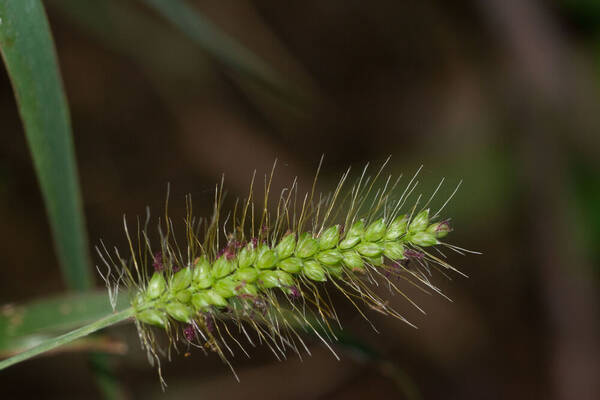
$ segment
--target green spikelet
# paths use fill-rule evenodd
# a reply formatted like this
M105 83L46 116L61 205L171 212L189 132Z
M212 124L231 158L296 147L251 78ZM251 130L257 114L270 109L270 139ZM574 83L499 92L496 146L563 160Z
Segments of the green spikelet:
M173 274L171 278L167 280L168 271L154 272L146 289L140 292L145 301L134 304L135 314L141 322L157 325L158 320L161 324L170 317L178 321L191 323L197 314L229 306L227 299L240 295L247 284L257 282L260 289L300 287L302 277L317 282L326 281L327 267L341 266L345 268L336 276L341 279L346 274L353 274L355 270L364 271L372 259L383 254L392 263L405 259L404 252L405 246L427 246L438 243L434 235L426 232L427 222L419 223L419 231L388 241L384 236L389 227L383 219L377 219L366 229L362 238L353 244L348 239L352 239L352 232L339 243L339 226L335 225L326 229L319 239L309 232L303 232L301 241L297 244L293 233L282 238L273 248L262 244L257 251L256 257L248 256L254 252L251 245L245 245L238 254L224 254L210 264L203 258ZM201 295L203 301L194 303L191 297Z
M448 221L431 221L429 209L409 214L399 214L400 208L407 200L405 194L394 200L396 186L385 184L373 195L372 190L381 174L381 169L373 179L366 179L365 171L346 197L340 195L349 173L344 174L333 194L324 201L314 199L315 187L298 210L294 202L296 186L282 192L278 206L273 215L266 205L261 216L254 221L249 210L255 210L252 192L246 201L233 211L227 236L221 231L222 184L216 189L215 212L209 223L195 219L191 214L191 199L187 201L186 236L185 252L176 244L168 217L166 229L161 229L161 246L158 252L151 249L146 230L137 235L146 239L140 244L134 244L128 235L133 260L130 267L124 270L130 286L134 288L132 304L142 343L158 361L155 332L146 326L157 326L166 331L176 349L178 343L197 343L215 351L228 363L223 350L226 342L224 335L232 335L226 324L230 321L238 325L250 342L252 334L247 333L247 327L259 341L265 342L277 357L284 356L286 346L298 353L297 341L304 344L296 329L298 321L316 332L310 318L322 319L324 327L331 327L329 320L338 318L329 296L320 296L319 289L325 285L333 286L349 299L362 299L366 306L407 322L387 301L370 289L369 282L388 281L391 289L399 292L396 279L400 277L421 286L432 286L428 275L430 263L446 269L454 269L439 258L425 251L426 247L443 245L451 249L455 247L439 241L451 231ZM405 193L413 193L412 180ZM313 305L312 310L298 304ZM218 245L225 238L225 246ZM154 272L148 273L153 264ZM329 337L336 337L331 330ZM269 192L270 180L265 192Z

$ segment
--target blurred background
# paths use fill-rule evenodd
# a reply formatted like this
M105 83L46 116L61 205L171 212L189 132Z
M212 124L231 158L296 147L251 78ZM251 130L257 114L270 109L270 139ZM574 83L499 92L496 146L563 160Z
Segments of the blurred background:
M170 215L178 222L185 213L185 194L192 193L196 215L210 215L214 187L224 172L228 203L246 195L253 169L261 179L278 158L275 185L281 188L297 176L304 190L310 184L321 155L325 154L319 189L329 192L348 165L356 172L368 162L379 165L391 154L389 173L413 175L422 163L419 190L429 196L443 177L447 179L432 208L440 207L461 179L464 183L445 211L456 229L449 238L454 244L483 252L480 256L450 255L450 262L470 277L436 275L433 280L453 301L406 289L428 314L422 316L398 296L389 298L420 329L371 313L378 335L341 298L336 301L344 327L344 341L335 347L343 360L337 362L324 346L308 336L313 357L277 362L264 346L252 350L250 360L238 355L233 361L242 383L237 382L215 354L176 355L162 366L169 388L162 394L155 369L149 366L131 325L108 330L111 339L128 346L128 354L109 357L121 386L129 398L320 399L385 398L430 399L600 399L599 278L600 248L600 2L595 0L343 1L187 1L191 9L171 19L147 1L45 0L71 112L89 239L126 248L121 216L143 215L148 205L156 217L162 213L167 183L171 183ZM66 291L59 269L39 188L8 77L3 68L0 74L0 115L3 144L0 148L0 242L0 303L25 301ZM32 360L4 372L0 379L6 398L99 398L83 354L70 353ZM193 30L192 14L201 19L206 29Z

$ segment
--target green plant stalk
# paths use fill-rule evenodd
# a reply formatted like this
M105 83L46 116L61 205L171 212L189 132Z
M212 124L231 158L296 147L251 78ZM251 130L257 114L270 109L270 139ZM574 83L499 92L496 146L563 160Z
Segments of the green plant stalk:
M92 281L89 253L76 166L69 111L58 66L53 40L42 2L38 0L27 0L11 1L1 0L0 5L0 48L13 88L47 211L55 246L65 280L69 288L82 292L92 287Z
M112 314L94 322L75 330L52 339L47 340L37 346L7 359L0 361L0 371L8 367L54 349L77 339L84 337L97 331L125 320L133 316L133 309L129 308L120 312Z

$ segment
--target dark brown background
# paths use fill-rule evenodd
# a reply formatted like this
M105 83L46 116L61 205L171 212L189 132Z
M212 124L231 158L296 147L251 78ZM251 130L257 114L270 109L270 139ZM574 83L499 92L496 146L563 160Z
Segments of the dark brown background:
M391 172L410 175L423 163L421 191L429 194L444 175L449 182L438 198L439 206L461 178L465 183L445 212L454 219L453 243L483 252L483 256L451 256L452 262L470 277L433 278L454 302L435 296L413 295L429 314L423 317L393 297L419 329L371 314L381 333L376 335L349 307L340 306L346 331L381 354L385 362L359 356L358 347L337 347L343 359L339 362L315 341L312 356L301 363L294 357L280 364L263 348L253 349L251 361L238 356L233 362L242 381L238 384L216 356L177 357L164 367L169 389L162 395L154 369L148 365L131 328L112 329L110 335L129 344L130 355L111 358L125 391L133 398L280 399L416 398L433 399L586 399L599 398L598 271L600 232L599 128L600 118L600 6L593 0L375 1L190 1L208 18L260 56L295 86L285 97L224 66L149 9L133 1L106 1L111 24L100 30L73 13L68 1L46 1L71 110L89 237L124 247L121 216L143 214L145 206L160 214L168 181L172 186L171 214L177 219L183 212L185 193L193 194L197 214L208 215L214 186L224 172L230 199L244 195L254 168L261 177L278 157L277 185L287 184L293 176L308 184L321 155L326 154L321 189L329 190L345 167L361 168L366 162L380 163L391 153ZM4 70L0 74L0 119L3 144L0 148L0 291L0 302L22 301L64 291L43 206L8 79ZM21 364L0 376L6 398L84 398L99 396L82 355L72 354L45 358ZM129 11L147 17L148 26L130 18Z

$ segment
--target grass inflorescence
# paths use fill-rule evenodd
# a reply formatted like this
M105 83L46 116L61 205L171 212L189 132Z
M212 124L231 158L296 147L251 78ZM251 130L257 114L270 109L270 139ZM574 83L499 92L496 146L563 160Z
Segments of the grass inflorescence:
M422 197L413 194L418 182L415 175L396 199L392 196L398 192L400 178L382 177L384 165L373 177L367 176L367 167L349 190L344 191L350 170L343 174L335 190L330 195L315 195L316 177L311 191L300 198L296 181L281 192L273 211L269 211L269 197L273 172L265 180L264 202L256 213L253 176L248 198L238 202L231 213L223 215L223 182L215 188L214 213L209 220L195 218L192 214L191 198L187 198L187 214L185 220L185 241L180 243L175 239L172 222L167 215L159 226L160 248L153 248L146 228L139 229L133 239L125 224L132 259L127 263L118 255L111 257L104 246L100 253L107 265L118 267L122 279L131 287L133 312L143 347L147 349L151 359L159 362L158 331L150 326L166 331L170 349L195 347L216 352L226 363L236 347L247 354L241 341L266 344L278 359L285 358L287 348L301 355L300 347L310 353L300 334L301 330L308 330L317 336L333 351L328 342L336 339L336 326L342 327L328 290L335 289L351 302L368 322L367 316L360 304L411 324L372 288L385 284L418 308L399 288L398 279L403 279L419 287L440 293L430 281L431 268L457 271L445 261L441 246L461 252L460 248L441 242L451 230L448 220L439 218L439 211L432 215L428 207L437 190L424 205L420 205ZM417 196L412 206L403 212L410 196ZM117 286L113 286L110 294L114 297Z

